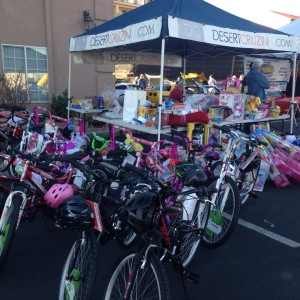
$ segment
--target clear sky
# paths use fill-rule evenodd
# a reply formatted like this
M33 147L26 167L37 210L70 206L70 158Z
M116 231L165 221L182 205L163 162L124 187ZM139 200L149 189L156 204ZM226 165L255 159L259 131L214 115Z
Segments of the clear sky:
M242 0L204 0L207 2L217 7L240 17L262 25L277 29L288 24L290 22L290 18L284 17L272 12L275 11L293 15L300 16L300 0L250 0L246 1Z

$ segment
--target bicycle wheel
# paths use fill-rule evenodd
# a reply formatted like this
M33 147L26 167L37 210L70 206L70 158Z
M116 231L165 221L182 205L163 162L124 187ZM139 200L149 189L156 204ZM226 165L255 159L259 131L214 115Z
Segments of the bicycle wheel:
M10 162L11 161L7 160L2 156L0 156L0 172L4 172L8 169Z
M58 300L69 299L77 299L75 300L91 299L95 281L96 277L97 253L97 242L94 233L91 229L90 231L82 232L81 234L81 238L76 241L71 249L64 266L60 282L59 293Z
M20 172L22 172L22 167L21 167L17 165L22 165L21 163L22 159L20 158L15 158L9 165L7 170L10 176L14 177L18 177L20 176ZM15 149L20 151L20 142L18 142L18 143L14 145L12 149L14 150ZM18 166L20 171L16 170L16 166L18 170Z
M97 167L97 165L96 165L92 167L93 171L94 172L100 177L98 178L97 178L91 187L89 187L86 193L87 198L94 202L99 203L101 203L103 196L107 194L107 191L109 187L107 179L108 179L108 177L106 173L102 170Z
M123 298L126 293L129 286L131 287L131 293L128 297L128 299L159 300L169 300L170 298L169 287L166 272L158 258L150 253L148 255L147 262L144 268L140 268L141 261L139 253L132 251L123 256L117 262L110 277L106 286L103 299L108 300L125 299ZM138 268L136 272L133 269ZM131 280L131 282L127 281Z
M214 174L214 176L219 176L220 174L223 163L223 161L218 160L220 161L215 161L212 165L210 169L211 169L211 170Z
M224 181L219 191L218 191L215 203L211 207L209 218L203 239L203 245L209 247L217 247L223 244L231 235L237 224L239 217L241 202L239 192L235 181L229 176L225 176ZM215 185L215 182L211 183Z
M2 268L7 258L11 244L12 244L17 227L19 214L22 201L22 198L20 194L14 194L11 198L7 198L7 199L4 205L4 210L1 215L0 222L0 268Z
M199 246L203 236L203 234L207 224L210 211L210 205L209 201L204 203L199 203L197 210L197 214L194 220L190 222L184 228L187 232L182 234L180 244L178 248L178 253L177 257L185 269L189 266L193 259Z
M255 161L251 162L248 167L244 170L239 170L238 176L236 182L237 180L237 184L240 194L241 200L241 204L244 205L248 199L255 185L258 175L259 172L261 159L259 154L255 160Z

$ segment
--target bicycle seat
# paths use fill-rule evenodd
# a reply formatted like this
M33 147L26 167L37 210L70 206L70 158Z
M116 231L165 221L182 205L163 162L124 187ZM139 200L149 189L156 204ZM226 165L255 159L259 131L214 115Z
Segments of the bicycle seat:
M204 158L209 161L215 161L220 159L220 157L219 153L211 151L210 151L206 154L205 154Z
M183 177L183 181L185 186L191 186L196 187L205 185L206 181L207 181L207 177L205 173L197 171L194 169L189 169L184 173Z

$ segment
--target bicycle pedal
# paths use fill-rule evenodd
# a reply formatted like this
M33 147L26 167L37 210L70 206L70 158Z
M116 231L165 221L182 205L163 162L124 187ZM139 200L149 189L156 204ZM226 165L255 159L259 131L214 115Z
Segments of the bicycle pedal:
M184 275L185 280L191 283L198 284L199 284L199 279L200 279L199 275L192 272L186 272Z
M259 198L257 194L258 193L252 192L250 193L250 197L257 199Z

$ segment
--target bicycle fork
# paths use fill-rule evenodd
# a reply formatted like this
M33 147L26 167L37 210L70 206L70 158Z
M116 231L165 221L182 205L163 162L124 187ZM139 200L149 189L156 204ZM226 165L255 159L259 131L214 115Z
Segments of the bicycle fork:
M131 292L133 288L133 283L134 283L139 269L144 270L148 260L148 255L151 248L157 248L158 246L154 244L149 244L151 245L148 245L146 250L137 254L136 258L135 256L135 261L133 265L130 273L129 273L125 288L124 290L123 297L124 300L130 298ZM143 258L140 257L143 256Z
M218 178L215 189L219 192L217 192L213 194L211 203L214 205L215 205L217 197L217 194L218 196L220 190L223 189L224 191L221 202L220 207L219 205L220 212L223 212L223 210L225 206L229 191L230 191L230 187L226 185L224 181L225 181L225 176L228 176L234 178L234 171L235 167L230 164L228 166L229 170L225 170L225 168L223 167L219 178ZM225 185L225 189L224 189L224 184Z

